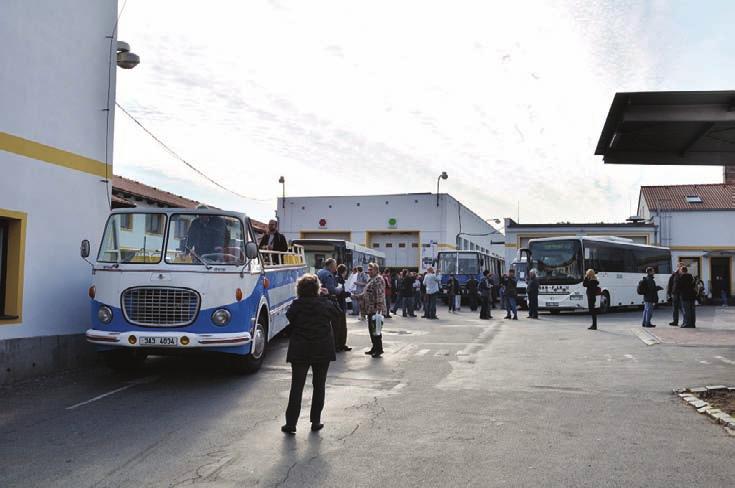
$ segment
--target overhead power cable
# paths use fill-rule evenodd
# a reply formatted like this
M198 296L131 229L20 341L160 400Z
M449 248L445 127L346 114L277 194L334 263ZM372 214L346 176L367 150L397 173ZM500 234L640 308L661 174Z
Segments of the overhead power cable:
M246 196L231 189L219 183L182 157L148 129L135 117L116 101L116 106L129 118L137 125L157 143L173 157L184 164L196 173L217 187L238 197L249 200L261 202L269 202L273 199L260 199Z

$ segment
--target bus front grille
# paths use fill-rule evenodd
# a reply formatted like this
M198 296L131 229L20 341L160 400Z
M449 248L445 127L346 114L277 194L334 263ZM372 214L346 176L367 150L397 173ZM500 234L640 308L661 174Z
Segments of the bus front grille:
M189 325L194 322L199 312L201 301L198 293L190 289L170 287L133 287L125 290L122 295L122 310L127 321L136 325L154 327L180 327Z

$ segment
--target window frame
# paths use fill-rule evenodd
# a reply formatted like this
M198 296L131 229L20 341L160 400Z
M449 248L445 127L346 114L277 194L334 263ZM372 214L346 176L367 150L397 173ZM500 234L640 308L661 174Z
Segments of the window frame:
M5 254L3 272L5 282L0 299L3 309L3 313L0 317L0 326L19 324L23 322L23 302L26 234L27 226L27 213L18 211L4 209L0 208L0 219L4 220L6 232L6 246L2 249Z
M147 232L147 228L148 216L155 215L162 217L164 223L163 228L165 229L167 225L169 217L165 212L156 212L136 211L134 212L127 212L111 213L106 220L99 246L96 258L97 262L105 264L138 265L143 265L160 264L163 260L163 253L167 245L167 237L164 233L160 234L155 234ZM161 238L161 254L157 261L149 261L145 257L143 262L126 261L120 260L119 262L115 261L101 260L102 251L105 244L106 233L111 220L121 215L132 215L130 216L140 215L144 216L144 225L146 228L143 235L155 236ZM119 243L119 251L128 250L128 248L123 249L121 243ZM123 231L122 226L119 231ZM134 220L135 217L130 218ZM144 251L146 253L147 247Z
M170 226L177 221L177 217L186 216L193 216L208 215L211 217L218 217L235 220L240 225L241 233L243 240L243 246L241 250L244 257L245 249L245 245L249 242L254 242L257 244L258 240L252 240L253 236L248 231L248 226L240 218L225 214L202 214L194 213L180 212L168 215L167 221L164 227L164 241L163 262L169 265L196 265L201 266L201 263L196 262L188 263L177 263L168 259L170 230ZM241 267L248 263L246 258L245 262L239 263L206 263L210 266L230 266ZM174 229L174 234L176 233L176 229ZM179 239L174 235L174 238Z
M7 263L9 232L9 222L5 218L0 218L0 317L5 317L6 299L7 275L8 274Z

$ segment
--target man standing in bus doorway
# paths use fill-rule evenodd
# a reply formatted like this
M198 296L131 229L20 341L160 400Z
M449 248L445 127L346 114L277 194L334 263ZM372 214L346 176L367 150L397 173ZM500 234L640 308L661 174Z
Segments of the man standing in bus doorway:
M492 318L489 303L491 299L493 284L491 280L490 270L485 270L483 273L483 277L479 284L479 289L481 302L480 315L479 319L487 320Z
M470 277L466 284L466 287L470 309L474 312L477 311L478 299L477 293L478 291L478 282L474 276L470 276Z
M684 322L681 327L684 328L695 328L696 318L695 301L697 296L696 287L696 283L693 277L688 271L687 266L682 266L680 269L680 275L678 281L678 289L680 296L684 313Z
M656 303L659 301L658 292L659 291L664 289L656 284L654 278L654 270L651 266L646 269L646 276L639 282L637 292L644 297L644 309L642 326L649 328L656 327L651 321Z
M527 287L527 294L529 314L527 318L538 319L538 304L539 286L539 282L537 278L535 270L529 270L529 277Z
M270 220L268 224L268 233L263 236L259 244L259 248L263 250L279 252L288 252L288 244L286 238L278 230L278 222L275 220ZM277 254L270 264L281 264L281 256Z
M505 293L506 309L507 315L506 313L505 319L511 319L511 312L512 314L512 320L517 320L517 281L515 277L515 269L510 269L507 277L504 282Z
M667 298L672 302L673 316L673 320L668 324L671 326L679 326L679 316L681 311L683 316L682 304L680 294L679 295L678 283L683 263L679 262L677 268L671 275L668 282L667 291Z

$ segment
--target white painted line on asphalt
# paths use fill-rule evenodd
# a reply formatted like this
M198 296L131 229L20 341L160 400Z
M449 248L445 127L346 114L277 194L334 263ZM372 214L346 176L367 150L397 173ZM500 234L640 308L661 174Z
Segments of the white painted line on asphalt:
M142 378L134 381L122 387L115 389L74 405L67 407L66 406L66 410L72 410L85 405L90 404L99 400L107 397L119 392L126 390L135 386L143 384L150 383L158 379L159 378L156 376Z
M711 363L705 360L700 360L699 363L703 364L708 365Z
M414 355L417 356L423 356L430 352L430 349L421 349Z
M435 357L444 356L449 356L449 351L444 349L437 351L434 355Z
M625 354L624 357L628 359L630 359L636 362L637 362L637 360L633 355L629 354Z
M715 359L717 359L727 364L735 365L735 361L725 358L721 356L715 356Z

